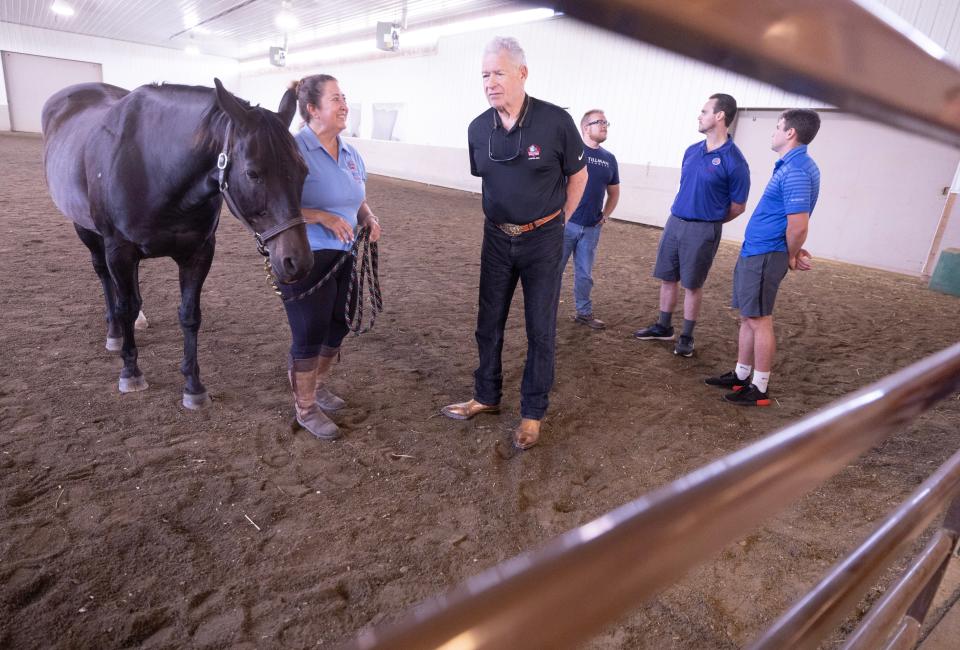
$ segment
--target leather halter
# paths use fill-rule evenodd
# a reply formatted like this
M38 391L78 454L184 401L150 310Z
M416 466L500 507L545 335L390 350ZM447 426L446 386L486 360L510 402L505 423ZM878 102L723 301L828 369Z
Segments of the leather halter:
M227 175L231 161L229 153L230 149L230 140L232 129L232 123L228 121L225 133L223 151L218 155L217 164L219 189L225 199L230 210L247 229L255 236L258 252L265 257L270 256L265 247L268 241L287 230L307 222L301 216L295 217L285 222L273 226L262 233L258 233L244 214L239 208L229 191L229 185L227 181Z

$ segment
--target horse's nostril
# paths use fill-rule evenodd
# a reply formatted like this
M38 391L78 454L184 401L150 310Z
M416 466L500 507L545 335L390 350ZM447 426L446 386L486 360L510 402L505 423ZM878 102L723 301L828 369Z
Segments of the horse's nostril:
M295 274L298 269L297 265L294 260L290 257L284 257L282 261L283 269L286 274L291 276Z

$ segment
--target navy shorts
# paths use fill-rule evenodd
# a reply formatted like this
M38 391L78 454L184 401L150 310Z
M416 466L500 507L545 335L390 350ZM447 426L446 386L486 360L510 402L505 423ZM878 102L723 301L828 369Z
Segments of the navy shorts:
M719 246L722 230L722 221L687 221L671 215L666 224L659 243L653 277L668 282L680 282L685 289L700 289L704 284Z
M778 289L788 270L788 252L780 251L748 257L739 257L734 272L733 293L732 306L740 311L742 317L760 317L772 315Z

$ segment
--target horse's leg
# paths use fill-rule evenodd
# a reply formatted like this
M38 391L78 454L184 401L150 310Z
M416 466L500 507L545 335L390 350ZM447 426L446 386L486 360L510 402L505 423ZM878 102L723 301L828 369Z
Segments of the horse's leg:
M95 232L74 224L75 229L80 239L90 251L92 263L95 271L101 282L106 306L107 334L105 347L109 351L115 352L120 350L122 346L122 331L119 323L114 317L116 298L115 286L108 269L105 255L104 244L102 236Z
M210 399L200 379L199 365L197 359L197 337L201 322L200 296L203 284L211 266L215 248L215 239L212 235L190 258L178 259L181 300L179 318L184 340L184 354L180 369L186 380L182 402L185 407L193 410L204 408L210 404Z
M139 252L131 243L123 241L105 241L106 260L111 276L116 287L116 300L114 310L114 320L120 324L123 337L121 353L123 364L119 380L119 390L124 393L145 390L148 386L144 376L137 364L138 353L134 335L134 323L141 307L137 277L137 270L140 260Z

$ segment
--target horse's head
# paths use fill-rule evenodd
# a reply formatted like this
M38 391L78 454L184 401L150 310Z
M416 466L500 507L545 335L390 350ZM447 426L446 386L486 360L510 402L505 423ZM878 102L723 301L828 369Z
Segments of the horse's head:
M274 275L280 282L289 283L302 279L311 269L313 260L301 214L301 196L307 169L288 128L296 109L296 95L291 89L284 94L278 114L263 108L245 105L223 87L219 79L215 79L217 104L229 118L228 137L218 164L222 169L221 188L233 213L257 234L259 245L268 252Z

